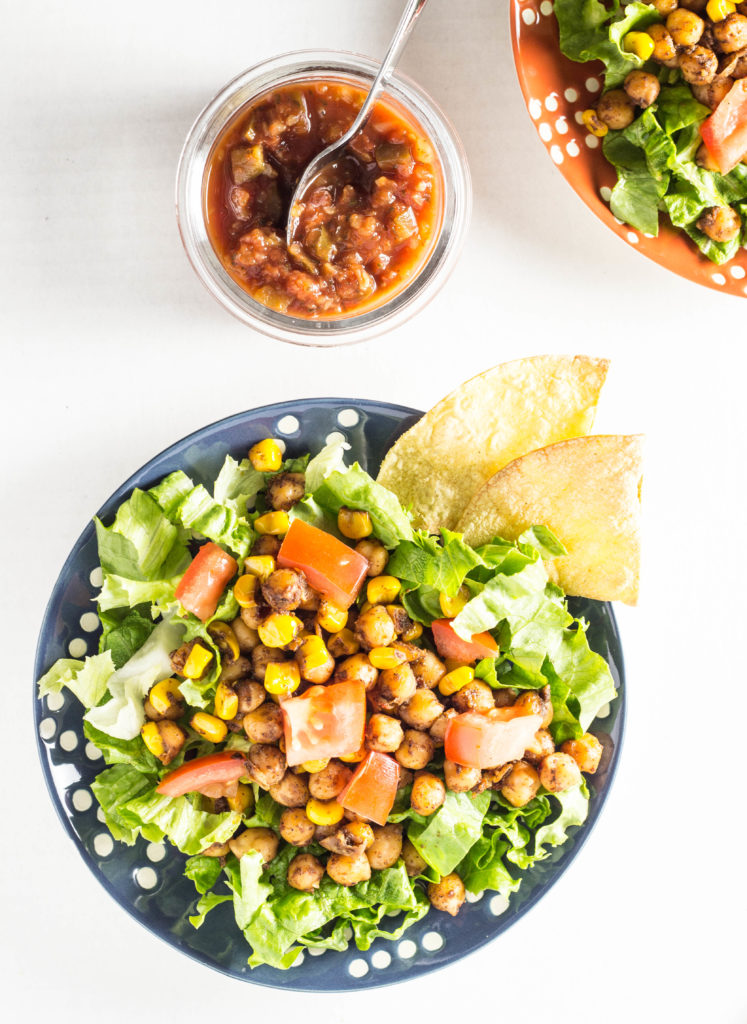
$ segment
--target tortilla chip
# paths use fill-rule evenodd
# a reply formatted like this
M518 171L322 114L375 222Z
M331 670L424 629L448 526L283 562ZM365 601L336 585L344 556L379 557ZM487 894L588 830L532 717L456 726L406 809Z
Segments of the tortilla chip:
M458 525L468 543L479 546L497 536L514 541L528 527L541 524L549 527L569 552L548 562L549 577L568 594L604 601L618 600L635 605L638 596L640 549L640 494L642 471L642 438L638 436L592 436L564 441L524 455L497 473L473 498Z
M547 355L504 363L466 382L441 401L396 442L385 457L377 481L395 493L405 507L412 506L415 525L432 533L443 527L453 529L473 495L493 474L521 455L554 442L586 434L592 427L596 403L608 369L608 360L580 357Z

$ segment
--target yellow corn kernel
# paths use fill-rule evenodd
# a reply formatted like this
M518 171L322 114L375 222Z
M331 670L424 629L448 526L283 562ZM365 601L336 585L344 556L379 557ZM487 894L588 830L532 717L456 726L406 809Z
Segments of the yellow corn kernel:
M359 614L362 614L367 611L372 607L372 603L369 601L364 601L359 610Z
M260 516L255 520L254 525L255 531L261 535L270 535L277 536L284 535L289 530L289 519L288 514L284 511L280 510L266 513Z
M253 808L254 802L254 795L251 786L245 783L239 783L237 792L234 796L230 796L226 798L230 811L239 812L243 815L250 813Z
M460 587L458 592L455 596L451 597L442 592L439 595L439 604L445 618L455 618L463 609L469 600L471 595L466 587Z
M174 721L165 720L156 722L146 722L141 729L141 736L148 750L165 765L169 764L178 755L186 740L186 733Z
M257 626L260 642L268 647L279 648L284 647L292 642L302 627L300 620L293 615L278 613L271 613Z
M183 668L182 673L186 678L195 679L199 679L203 674L208 665L213 658L213 653L201 644L195 644L192 648Z
M338 632L332 635L329 640L330 650L334 657L346 657L351 656L360 650L360 644L357 638L350 628L345 627Z
M379 647L371 649L368 653L368 657L372 665L379 670L393 669L407 660L404 652L393 647Z
M444 675L438 684L438 688L442 695L447 696L454 694L474 679L474 669L468 666L461 666Z
M623 40L623 49L627 52L632 53L644 61L648 60L651 56L655 47L654 41L648 33L632 31L626 34Z
M345 755L338 755L338 760L348 763L358 763L364 759L368 752L364 745L361 749L353 753Z
M331 656L323 640L315 634L305 638L298 649L299 656L303 659L305 671L312 670L320 668L328 663Z
M174 678L167 678L155 684L151 689L148 695L148 698L154 710L161 715L168 713L175 704L183 703L183 699L179 688L179 681Z
M265 555L263 556L250 556L245 559L245 567L247 574L250 574L251 578L258 578L261 582L265 582L276 569L276 561L273 556Z
M329 758L307 761L302 764L301 767L304 771L314 774L322 771L329 763Z
M592 135L600 138L606 136L609 127L598 117L596 110L590 108L582 112L581 116L583 123L587 129Z
M382 604L390 604L394 602L399 594L401 586L400 582L396 577L388 575L382 575L370 579L367 585L366 593L368 601L371 605Z
M202 711L198 711L193 716L190 723L192 728L201 736L210 742L215 743L219 743L223 741L227 734L227 727L224 721L214 716Z
M362 539L372 534L373 528L371 518L368 512L361 510L352 509L345 507L341 507L338 513L337 525L339 530L342 535L350 539Z
M234 596L240 607L253 607L256 603L258 580L258 574L253 574L248 570L246 574L239 577L233 589Z
M214 707L216 716L225 721L229 721L235 717L238 712L239 700L238 696L232 688L222 681L216 688Z
M159 731L157 722L146 722L141 729L141 735L146 747L156 758L160 758L164 750L164 745Z
M276 439L268 438L257 443L249 450L248 457L254 469L260 472L275 472L281 468L283 452Z
M285 662L271 663L267 665L264 683L265 690L272 696L283 696L294 692L300 686L300 673L298 665L294 660Z
M316 620L320 627L330 633L336 633L343 629L346 625L348 617L348 611L340 607L323 598L316 616Z
M231 662L236 661L239 657L240 652L237 638L232 628L227 622L221 621L216 621L207 626L207 632L218 648L225 662Z
M407 642L413 641L421 637L423 632L423 626L420 622L414 621L401 635L401 639Z
M736 11L736 5L730 0L709 0L706 6L706 11L711 21L716 22L721 21Z
M336 824L342 819L344 812L343 806L334 799L325 801L312 798L307 803L305 809L306 815L312 823L319 826Z

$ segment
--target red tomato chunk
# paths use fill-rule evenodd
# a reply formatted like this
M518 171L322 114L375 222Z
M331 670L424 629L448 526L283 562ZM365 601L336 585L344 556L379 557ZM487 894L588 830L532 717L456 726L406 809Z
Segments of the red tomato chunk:
M304 573L310 585L339 607L348 608L355 601L369 567L367 559L330 534L298 519L294 519L284 539L277 557L277 566L298 569Z
M498 645L492 636L487 632L473 635L471 642L461 639L454 630L451 624L453 620L441 619L433 622L432 627L434 640L439 654L445 658L451 658L461 662L468 663L479 659L496 657L498 653Z
M225 750L218 753L206 755L188 762L179 768L171 772L162 779L156 790L160 794L175 798L190 792L199 792L208 795L216 793L219 788L229 790L243 776L247 774L245 757L241 752Z
M381 825L385 824L393 806L397 791L400 769L397 761L386 754L370 751L357 768L349 783L338 798L343 807L362 817Z
M319 760L350 754L362 747L366 717L366 696L364 683L356 680L311 687L300 696L284 700L281 704L284 726L287 765L292 767L311 760Z
M346 157L304 197L292 246L286 246L285 231L290 197L303 170L315 155L346 132L366 96L362 89L338 83L318 82L285 86L259 98L240 114L215 145L207 175L207 228L213 246L230 276L258 301L276 311L308 318L332 318L379 305L416 273L435 242L442 204L440 180L435 153L418 125L389 103L379 100L364 131L355 138Z
M460 765L482 769L500 766L522 757L528 745L542 725L542 716L533 714L526 715L510 707L483 712L468 712L458 715L448 723L444 742L445 754L448 759Z
M193 612L203 623L214 614L227 583L239 571L236 560L213 542L208 542L201 547L176 588L175 597L187 611Z

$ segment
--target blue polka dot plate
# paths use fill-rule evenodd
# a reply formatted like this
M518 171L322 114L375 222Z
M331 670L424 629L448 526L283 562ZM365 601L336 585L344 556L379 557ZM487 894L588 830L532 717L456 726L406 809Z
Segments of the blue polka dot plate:
M610 604L573 599L572 612L589 620L589 645L607 659L619 693L595 729L605 748L600 770L590 780L591 801L588 821L572 831L566 843L525 873L521 888L509 901L490 893L464 907L455 919L434 910L396 942L377 939L369 951L307 951L294 967L284 972L265 966L251 970L247 964L248 949L235 924L230 903L213 910L199 931L188 923L197 899L192 882L183 876L184 855L171 847L139 840L132 848L113 841L100 819L89 785L104 765L99 753L82 735L82 707L69 692L34 701L36 730L41 762L51 796L62 823L94 876L124 909L150 931L195 960L235 978L265 986L304 991L336 991L371 988L417 977L455 962L501 935L526 913L560 877L588 837L609 792L620 751L624 719L624 677L620 638ZM242 458L251 444L265 436L283 437L291 456L317 450L334 435L342 435L351 445L351 455L374 475L385 453L397 437L422 416L417 410L378 402L328 398L289 402L244 412L205 427L162 452L118 488L96 515L107 522L134 487L147 488L178 468L205 484L213 481L227 452ZM45 613L36 654L35 680L59 657L82 657L97 650L99 624L92 605L101 581L93 524L89 521L63 566Z

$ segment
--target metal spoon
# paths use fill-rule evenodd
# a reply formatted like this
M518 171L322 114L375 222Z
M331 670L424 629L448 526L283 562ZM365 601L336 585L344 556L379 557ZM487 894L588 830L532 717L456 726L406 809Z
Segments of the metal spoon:
M301 210L298 206L314 180L319 177L325 168L341 156L351 141L363 128L392 71L405 47L416 21L428 0L407 0L406 6L379 71L363 104L349 131L333 144L325 148L310 162L296 186L290 202L286 238L288 246L292 243Z

